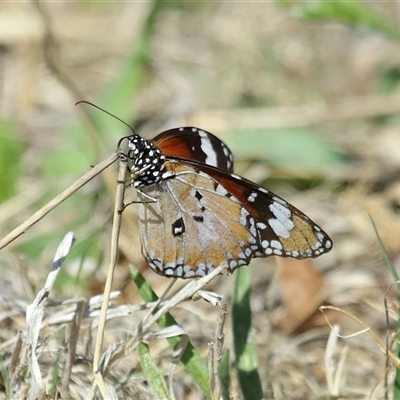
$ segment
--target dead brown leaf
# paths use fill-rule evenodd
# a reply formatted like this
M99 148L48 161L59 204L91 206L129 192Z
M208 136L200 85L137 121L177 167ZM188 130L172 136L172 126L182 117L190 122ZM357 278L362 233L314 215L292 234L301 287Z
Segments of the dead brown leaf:
M277 258L277 265L279 269L278 278L281 288L281 297L284 310L284 314L279 316L279 318L276 322L276 327L289 333L306 331L317 326L326 325L326 320L320 312L319 307L325 302L326 298L325 282L322 276L314 267L314 262L312 259L300 260L285 258ZM330 318L334 318L333 314Z

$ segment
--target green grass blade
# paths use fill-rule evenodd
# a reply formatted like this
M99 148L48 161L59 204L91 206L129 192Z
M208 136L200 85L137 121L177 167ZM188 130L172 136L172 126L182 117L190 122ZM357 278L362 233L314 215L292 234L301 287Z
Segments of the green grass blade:
M381 239L375 224L371 216L370 215L370 219L379 242L381 248L385 258L387 264L392 274L393 278L396 282L399 282L399 278L397 273L391 260ZM393 399L400 399L400 370L396 369L395 377L393 385ZM395 353L398 359L400 357L400 344L397 339ZM400 331L400 311L399 309L398 320L398 331ZM400 283L397 283L398 290L400 291Z
M209 390L210 385L209 380L209 374L207 366L205 362L197 351L189 341L180 361L184 366L187 371L193 378L203 392L207 399L211 398ZM145 280L141 274L132 268L130 268L130 274L132 279L136 285L142 298L146 302L152 302L157 300L158 298L150 286ZM177 325L177 323L171 314L167 313L158 320L158 324L160 328L164 328L168 326ZM171 347L174 348L178 345L181 339L178 337L172 337L167 339Z
M378 231L374 222L374 221L370 215L370 219L382 251L386 262L390 270L394 280L397 282L400 282L400 280L395 268L389 256L383 243L381 239ZM399 290L400 292L400 283L396 283Z
M223 400L231 400L230 393L230 354L228 350L224 354L220 364L220 367L218 373L220 382L221 392L221 396Z
M118 78L103 89L99 96L94 100L95 104L114 114L129 124L133 121L135 116L134 99L143 84L145 75L149 67L149 57L155 29L164 9L170 6L161 0L153 0L146 17L137 36L133 39L130 47L132 51L127 54L122 66L117 74ZM67 128L64 136L66 140L62 148L50 154L44 162L46 170L54 171L54 164L58 164L61 168L66 165L62 161L71 155L76 162L69 163L79 170L87 168L88 163L93 163L99 155L99 149L115 149L118 139L126 134L127 127L99 110L90 110L90 106L83 104L77 106L85 109L90 112L95 125L95 131L85 128L81 122L75 121Z
M163 10L168 7L168 3L162 0L153 0L152 5L142 26L140 34L134 46L133 51L127 59L124 68L120 71L119 78L113 84L104 91L99 100L102 107L113 112L118 111L118 116L124 120L130 121L132 119L134 112L131 107L133 98L142 84L145 72L148 67L148 58L150 53L153 36L156 27ZM112 129L116 122L107 117L107 125L108 129Z
M162 375L153 360L150 354L148 345L144 343L140 343L138 349L140 363L142 367L143 372L149 384L156 394L159 400L172 400L172 398L169 394L167 386L164 380Z
M1 186L0 195L0 203L14 196L15 192L15 186L22 172L21 165L21 157L22 151L21 146L16 137L17 137L15 124L10 120L4 119L0 119L0 188Z
M252 334L250 298L250 292L251 288L250 279L250 271L249 267L241 267L235 273L235 283L233 297L232 317L234 341L235 356L239 382L244 400L257 400L263 398L261 382L258 371L257 352L255 338Z
M10 386L10 380L11 378L9 370L6 366L5 360L4 360L2 355L0 355L0 383L3 388L3 390L5 393L5 398L10 400L12 396L12 392Z
M301 172L319 174L321 170L321 165L328 169L337 168L343 161L343 155L339 148L331 143L321 139L312 129L307 128L293 127L294 128L271 129L255 129L239 130L235 129L226 133L224 137L234 154L239 154L241 158L249 160L259 160L286 171L296 173ZM264 143L268 143L267 148Z
M400 41L400 32L397 27L393 25L383 16L378 14L361 2L357 0L339 0L335 1L317 0L310 2L300 2L289 0L277 0L281 5L289 7L293 16L299 18L319 21L324 20L333 20L344 23L377 31L384 34L397 41Z

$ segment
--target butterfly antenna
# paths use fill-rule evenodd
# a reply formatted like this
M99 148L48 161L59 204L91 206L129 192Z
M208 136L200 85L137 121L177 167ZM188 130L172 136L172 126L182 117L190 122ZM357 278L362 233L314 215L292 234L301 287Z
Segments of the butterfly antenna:
M85 100L81 100L77 102L76 101L75 106L76 106L80 104L87 104L96 108L114 118L122 123L130 129L134 135L137 135L133 128L128 124L124 121L115 115L100 107L95 104ZM118 147L119 147L121 142L125 137L124 136L118 143Z

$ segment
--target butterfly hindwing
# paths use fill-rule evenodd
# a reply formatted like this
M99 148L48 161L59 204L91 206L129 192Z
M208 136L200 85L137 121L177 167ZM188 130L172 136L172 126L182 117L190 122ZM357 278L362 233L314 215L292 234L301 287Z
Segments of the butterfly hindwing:
M138 204L140 233L143 249L143 253L150 264L158 273L186 278L205 275L220 265L227 265L231 271L238 266L247 264L250 260L255 242L247 220L243 217L243 206L238 202L225 196L225 191L218 192L220 185L208 175L180 162L169 161L165 164L167 169L175 178L165 180L156 185L150 186L139 191L139 199L143 202ZM150 197L155 198L153 202L145 201Z

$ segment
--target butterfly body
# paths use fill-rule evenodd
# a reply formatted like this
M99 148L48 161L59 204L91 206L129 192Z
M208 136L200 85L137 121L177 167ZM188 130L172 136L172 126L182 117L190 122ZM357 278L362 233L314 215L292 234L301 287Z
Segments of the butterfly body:
M191 127L167 130L148 142L137 135L128 137L129 148L128 157L131 162L130 171L133 185L138 189L139 230L143 254L151 267L159 274L171 277L190 278L204 276L220 265L225 265L230 272L243 265L248 265L252 258L274 255L301 259L316 257L331 250L332 243L328 235L305 215L281 198L252 182L232 173L233 157L228 147L211 133Z

